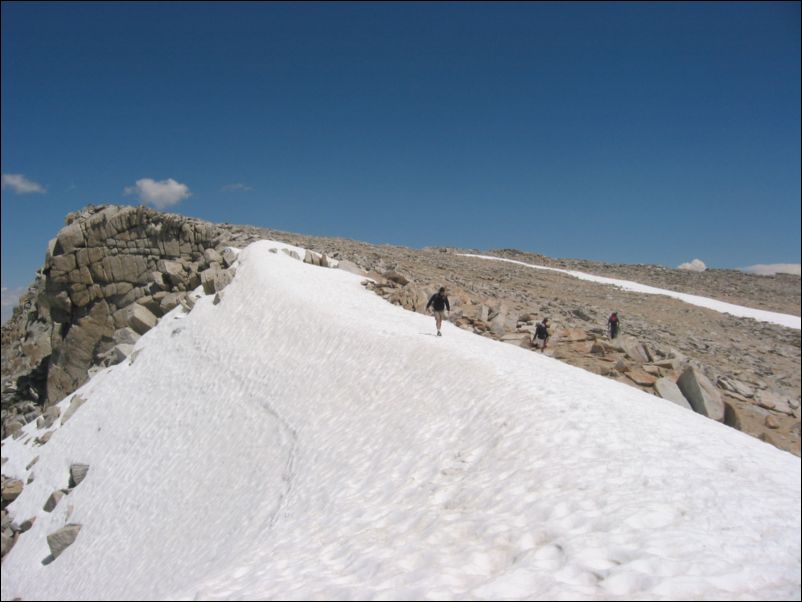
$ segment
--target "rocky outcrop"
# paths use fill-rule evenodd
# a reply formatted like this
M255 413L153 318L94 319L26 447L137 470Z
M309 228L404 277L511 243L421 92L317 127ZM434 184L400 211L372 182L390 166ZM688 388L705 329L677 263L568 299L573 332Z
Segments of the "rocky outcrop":
M161 301L168 293L186 291L197 286L199 268L207 263L205 252L215 246L217 231L211 224L163 214L141 207L102 206L89 208L67 217L67 224L50 245L43 270L44 284L37 299L40 320L51 325L51 353L47 382L47 401L51 403L61 399L85 381L89 368L100 354L108 350L116 330L130 327L140 335L153 327L161 313Z
M52 512L64 496L68 494L68 490L56 490L49 496L43 508L44 512Z
M136 338L154 326L162 315L179 305L188 292L201 284L202 275L208 275L204 284L207 292L217 292L227 285L233 275L225 266L225 244L218 226L197 220L165 214L140 206L91 206L67 216L65 226L49 244L44 264L10 326L3 328L3 437L12 433L27 421L18 410L20 403L27 400L35 403L39 412L69 394L86 381L91 367L120 361L129 354Z

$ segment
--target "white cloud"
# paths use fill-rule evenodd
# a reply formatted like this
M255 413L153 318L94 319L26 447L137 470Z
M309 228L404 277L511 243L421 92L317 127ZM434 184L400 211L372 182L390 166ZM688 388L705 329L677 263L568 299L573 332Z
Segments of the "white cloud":
M241 183L230 184L225 186L220 190L225 191L241 191L244 192L251 191L255 190L251 187Z
M14 289L9 289L6 287L2 287L0 298L0 309L2 314L1 319L2 323L4 323L11 317L14 308L18 303L20 296L24 293L26 289L22 287L18 287Z
M2 182L1 186L3 190L10 188L18 194L45 193L46 189L42 185L27 178L21 174L2 174Z
M683 263L678 266L678 269L682 269L687 270L700 272L704 271L708 268L703 261L697 258L696 258L689 262Z
M784 273L797 275L801 275L800 270L802 265L798 264L756 264L741 269L746 272L762 275L772 275L778 273Z
M178 203L192 195L187 185L178 182L171 178L161 181L156 181L150 178L144 178L137 181L135 186L126 188L124 194L136 194L143 203L151 204L158 209L164 209Z

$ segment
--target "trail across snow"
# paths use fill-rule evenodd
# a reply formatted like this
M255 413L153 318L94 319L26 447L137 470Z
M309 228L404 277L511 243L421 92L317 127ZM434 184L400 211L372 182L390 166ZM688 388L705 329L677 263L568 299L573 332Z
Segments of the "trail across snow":
M471 254L459 254L463 256L510 263L520 265L534 269L558 272L570 275L579 279L615 286L625 290L647 294L662 295L674 298L690 304L698 306L739 317L752 318L759 321L772 323L796 329L802 329L802 317L741 306L705 297L658 288L630 281L593 275L577 271L536 265L510 259L490 256Z
M284 245L262 241L241 252L237 275L215 306L211 297L202 298L187 316L178 307L137 343L138 356L98 375L77 392L89 400L42 448L7 439L3 446L4 470L36 478L10 507L14 519L38 518L2 564L2 599L389 599L800 599L800 459L666 401L521 348L488 340L445 323L442 338L435 337L433 319L393 306L363 288L357 275L302 263L272 249ZM76 542L49 565L45 536L68 521L83 525ZM91 465L87 478L49 514L41 509L52 490L65 486L72 461ZM24 468L36 454L40 458L30 471Z

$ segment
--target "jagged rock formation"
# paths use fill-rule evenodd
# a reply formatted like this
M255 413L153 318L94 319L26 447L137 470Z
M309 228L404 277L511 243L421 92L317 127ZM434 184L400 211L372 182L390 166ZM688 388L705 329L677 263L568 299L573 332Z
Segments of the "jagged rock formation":
M548 314L555 328L550 353L562 360L701 411L710 411L713 417L799 455L800 333L782 327L724 315L667 298L627 292L564 275L460 256L452 249L415 249L279 232L256 227L215 224L140 207L106 205L89 207L68 216L66 226L50 244L44 265L3 331L3 438L33 420L54 423L59 417L47 409L81 385L96 367L124 360L137 340L165 313L180 304L189 309L194 301L191 291L200 285L207 295L221 290L232 277L233 247L243 248L255 240L269 238L316 250L299 259L326 267L334 257L342 268L370 276L370 287L389 301L422 313L429 295L441 285L447 285L454 309L449 318L455 325L503 342L529 347L534 324ZM629 279L751 306L799 314L799 277L765 277L718 269L697 273L651 266L620 266L573 260L560 260L503 249L494 254L537 264ZM622 317L624 336L610 342L603 326L612 309ZM693 402L694 381L708 399ZM81 403L76 395L62 424Z
M22 315L15 315L17 341L7 341L4 330L4 378L30 370L28 380L16 385L29 388L25 393L45 406L59 400L85 382L89 368L121 345L130 344L137 333L141 335L154 325L158 317L179 303L183 294L223 271L217 255L213 254L218 232L213 224L161 213L142 207L101 206L88 208L67 216L66 225L49 244L44 264L31 291L23 301ZM7 365L5 357L6 343L16 347Z

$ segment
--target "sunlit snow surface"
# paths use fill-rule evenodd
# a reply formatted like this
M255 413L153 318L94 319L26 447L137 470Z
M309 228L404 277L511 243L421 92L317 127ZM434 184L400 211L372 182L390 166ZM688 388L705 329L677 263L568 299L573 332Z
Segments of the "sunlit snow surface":
M37 454L33 481L10 507L14 519L38 518L2 564L2 599L366 599L800 599L800 459L657 397L529 351L483 338L445 323L442 338L434 337L434 319L393 306L360 285L360 277L341 270L314 267L270 250L283 245L261 241L242 251L237 275L218 305L205 296L187 316L178 307L138 342L136 358L103 372L77 392L89 400L42 448L7 439L3 446L4 471L27 479L26 465ZM70 463L90 464L89 476L49 514L41 509L52 490L66 486ZM76 542L51 564L45 537L68 521L83 525Z
M630 281L598 276L576 271L535 265L515 260L490 256L471 254L460 254L463 256L505 262L540 270L545 270L563 273L583 280L616 286L625 290L642 293L668 296L691 304L740 317L752 318L759 321L774 323L791 328L802 329L802 317L741 306L701 296L658 288Z

